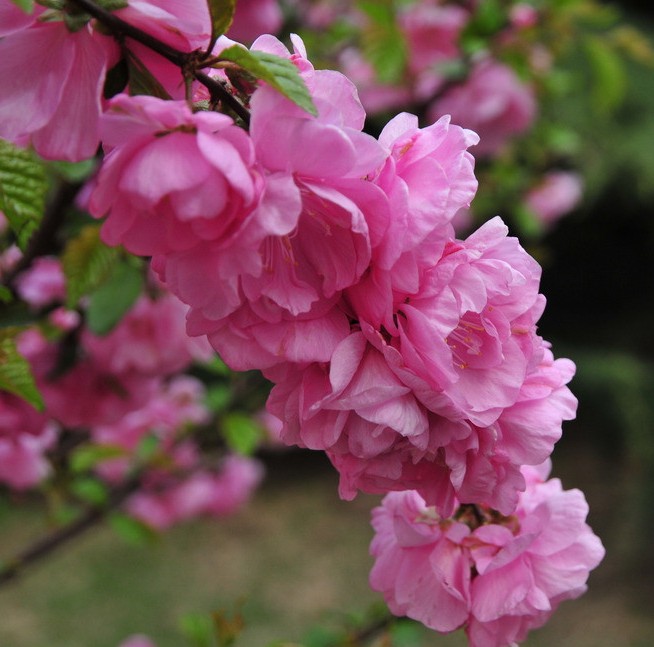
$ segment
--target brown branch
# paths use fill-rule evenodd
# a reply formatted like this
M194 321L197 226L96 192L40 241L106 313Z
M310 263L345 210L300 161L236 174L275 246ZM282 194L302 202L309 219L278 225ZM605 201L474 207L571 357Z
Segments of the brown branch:
M104 519L108 513L122 504L128 496L138 488L140 483L140 475L135 475L124 483L111 490L107 502L102 506L95 506L90 508L73 522L38 540L13 557L7 560L3 560L5 565L0 571L0 585L15 579L22 574L25 567L39 561L70 540L79 536Z
M93 17L109 29L117 39L128 37L139 42L162 56L180 68L184 74L189 73L199 82L207 88L213 98L218 98L229 108L248 126L250 116L248 110L219 82L198 69L205 65L206 55L198 51L190 52L184 52L168 45L137 27L128 23L112 13L95 4L92 0L68 0Z

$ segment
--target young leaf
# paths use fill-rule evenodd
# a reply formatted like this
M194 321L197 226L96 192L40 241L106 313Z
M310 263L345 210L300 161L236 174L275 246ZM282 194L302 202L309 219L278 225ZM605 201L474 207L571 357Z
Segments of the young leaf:
M157 537L156 531L146 524L138 520L121 513L114 513L109 516L109 522L115 532L116 532L127 542L138 546L142 546L147 544L151 544Z
M208 7L210 12L212 24L212 43L215 43L216 39L227 32L233 21L236 4L236 0L207 0Z
M118 250L105 245L99 238L99 227L95 225L88 225L82 229L78 236L69 241L62 256L62 261L67 287L67 307L75 308L81 296L88 293L102 283L108 276L118 256Z
M31 14L34 8L34 0L12 0L12 2L26 13Z
M587 37L585 44L586 51L593 73L593 85L591 89L591 94L594 106L602 113L609 113L621 103L626 93L626 75L622 61L611 46L599 37Z
M137 56L136 56L128 50L126 59L128 70L128 86L131 95L151 95L166 100L170 100L171 96Z
M301 108L317 117L317 110L306 85L291 61L265 52L253 51L248 50L237 44L222 51L220 55L221 60L233 62L257 78L266 82Z
M124 457L126 456L126 450L116 445L103 445L85 444L75 449L70 458L70 470L77 473L89 471L98 464L106 460Z
M0 389L10 392L25 400L35 408L42 411L44 407L44 403L36 385L29 363L18 351L14 337L9 335L2 335L0 339Z
M99 335L104 335L110 332L132 306L140 294L143 286L143 275L139 268L124 261L120 261L111 267L109 277L91 293L87 313L87 324L92 333Z
M226 443L232 451L245 455L251 455L256 448L259 441L263 436L263 431L260 425L255 422L251 417L242 413L235 412L224 417L222 421L222 430Z
M38 227L43 215L45 204L45 198L48 186L43 162L29 151L20 149L6 141L0 139L0 211L3 211L16 237L20 248L25 250L32 234Z

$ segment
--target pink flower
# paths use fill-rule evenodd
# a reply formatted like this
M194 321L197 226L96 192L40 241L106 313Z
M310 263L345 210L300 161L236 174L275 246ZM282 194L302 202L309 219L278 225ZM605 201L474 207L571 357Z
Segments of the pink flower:
M393 614L408 616L439 632L448 632L460 627L465 627L471 647L506 647L524 639L530 629L542 626L562 600L576 598L585 591L589 571L596 567L604 556L604 548L585 521L588 509L582 493L577 490L563 491L557 478L545 481L549 467L545 465L538 468L522 468L528 488L521 496L515 513L507 517L482 506L461 506L451 519L442 518L414 492L391 493L373 513L373 524L376 534L371 544L371 553L376 560L369 578L372 588L382 593Z
M497 154L511 138L527 130L535 118L537 108L533 89L522 83L510 68L500 63L487 59L480 62L474 67L466 82L451 89L431 106L429 114L432 120L445 114L451 115L453 121L476 132L481 138L474 152L477 156L491 156Z
M34 308L40 308L55 302L61 302L65 300L66 293L64 276L60 261L55 258L40 257L36 259L30 268L19 275L16 283L19 295Z
M46 452L54 445L58 431L56 425L45 415L38 412L30 405L20 398L3 391L0 395L0 480L13 488L21 490L37 485L50 474L50 466L45 456Z
M564 171L553 171L546 174L541 181L529 191L525 199L525 205L537 218L543 225L550 226L575 208L581 200L583 191L583 183L581 178L577 173Z
M84 332L83 345L96 363L109 373L120 374L132 371L155 376L176 373L188 367L194 359L207 361L212 355L211 348L205 339L194 339L187 336L185 328L185 316L189 308L171 294L165 294L154 300L143 294L111 332L103 336L96 336L88 331Z
M30 363L39 389L43 396L49 415L66 427L91 427L95 425L116 422L128 412L142 406L155 392L159 383L159 379L131 371L119 375L102 370L90 357L83 357L71 367L67 365L63 349L55 343L50 343L34 328L21 334L18 340L19 350Z
M146 636L141 634L136 634L129 637L118 646L121 647L156 647L155 643Z
M273 34L279 31L282 25L283 17L282 12L277 0L241 0L237 3L234 18L227 35L237 41L247 43L254 41L257 37L263 34Z
M158 530L164 530L177 523L201 516L222 517L234 513L247 503L263 476L263 469L260 463L254 459L238 456L228 456L223 462L218 473L202 470L196 471L186 479L166 485L165 481L159 484L156 490L148 491L147 485L143 491L136 494L128 500L127 509L131 515Z
M117 58L118 48L111 38L94 31L88 25L75 32L70 32L63 21L42 21L38 19L44 9L37 6L29 21L24 20L14 23L15 29L0 41L0 86L4 89L0 98L0 136L18 145L32 144L36 151L45 158L76 161L94 156L99 142L99 118L101 110L101 96L106 72L110 64Z

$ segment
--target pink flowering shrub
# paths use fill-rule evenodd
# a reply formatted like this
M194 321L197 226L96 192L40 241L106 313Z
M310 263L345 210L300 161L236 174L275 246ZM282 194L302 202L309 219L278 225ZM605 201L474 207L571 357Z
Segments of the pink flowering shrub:
M375 561L370 577L371 587L382 593L393 613L416 619L434 630L445 633L464 626L471 647L506 647L524 639L530 629L540 627L563 600L576 598L585 591L589 571L596 567L605 554L602 544L585 522L588 508L582 493L577 490L564 491L558 479L545 480L550 468L544 464L536 468L522 468L528 485L512 515L502 516L482 506L460 506L451 518L443 518L414 491L388 494L380 506L373 511L373 524L376 533L370 548Z

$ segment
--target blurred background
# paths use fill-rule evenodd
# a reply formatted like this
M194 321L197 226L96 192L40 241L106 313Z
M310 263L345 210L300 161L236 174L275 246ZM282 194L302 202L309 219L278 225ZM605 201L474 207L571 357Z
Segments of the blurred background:
M582 488L590 505L589 522L608 550L604 562L591 574L588 594L576 601L564 603L544 629L532 633L524 645L535 647L651 647L654 640L654 398L654 68L628 59L624 64L625 94L611 111L588 110L588 80L593 73L586 56L572 47L564 62L574 91L547 108L577 136L575 153L585 185L584 201L540 236L526 239L525 245L544 267L542 290L549 302L538 331L553 343L556 355L573 358L579 369L571 387L580 400L578 419L564 425L564 436L555 449L553 474L561 478L565 488ZM323 456L296 450L263 452L267 478L249 507L227 520L197 521L175 528L148 546L130 544L107 527L95 528L0 590L0 647L114 647L131 633L146 633L161 647L182 646L181 632L192 633L193 618L217 610L242 611L246 624L237 646L264 647L277 638L326 646L316 626L356 621L381 599L368 588L370 526L368 517L378 498L361 495L351 504L338 500L336 474ZM17 511L9 492L1 501L2 555L10 555L39 535L44 526L38 501L22 497ZM619 4L624 22L635 26L650 40L654 39L654 6L625 0ZM463 638L416 631L404 638L407 647L464 645Z

